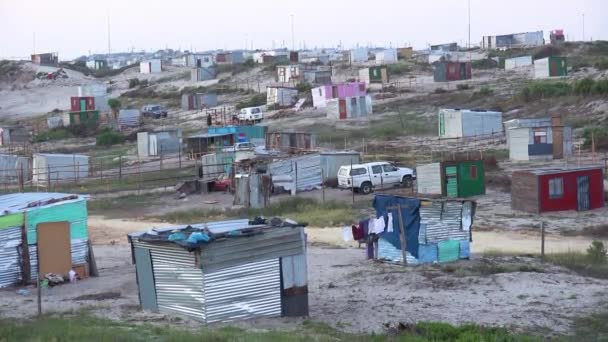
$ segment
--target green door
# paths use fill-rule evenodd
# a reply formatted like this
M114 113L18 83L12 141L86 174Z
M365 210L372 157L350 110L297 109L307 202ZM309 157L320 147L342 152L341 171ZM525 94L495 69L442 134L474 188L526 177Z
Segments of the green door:
M455 166L449 166L445 168L446 184L446 189L447 197L458 197L458 190L457 171L457 167Z
M80 99L80 110L81 112L86 111L87 107L86 106L86 99Z
M444 136L445 134L445 129L444 114L443 112L439 112L439 136Z

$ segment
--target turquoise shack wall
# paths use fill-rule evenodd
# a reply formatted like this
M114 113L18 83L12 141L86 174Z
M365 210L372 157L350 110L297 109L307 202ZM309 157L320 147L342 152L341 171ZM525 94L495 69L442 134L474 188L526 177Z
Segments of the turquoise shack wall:
M243 132L248 142L252 139L265 139L265 135L267 127L263 126L247 125L237 126L213 127L209 127L208 132L210 134L235 134L235 142L238 142L238 134Z
M35 208L27 210L25 215L25 219L27 231L27 240L28 244L33 244L37 243L36 227L38 223L68 221L70 224L70 237L72 240L77 239L88 239L86 200L82 199L80 200L63 202L39 208Z

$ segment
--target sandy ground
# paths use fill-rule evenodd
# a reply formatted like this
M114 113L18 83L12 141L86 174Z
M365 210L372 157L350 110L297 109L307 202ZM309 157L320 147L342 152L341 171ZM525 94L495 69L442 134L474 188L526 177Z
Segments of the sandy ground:
M505 273L482 277L457 277L432 266L407 267L378 263L364 259L362 249L350 248L339 249L314 246L314 241L308 249L310 319L326 323L343 330L354 332L382 332L384 323L427 321L442 321L457 324L472 322L485 325L506 326L515 330L567 333L572 318L600 310L608 299L608 282L577 276L554 267L546 266L545 273ZM125 322L139 322L195 328L201 324L183 317L139 311L134 267L131 263L130 248L125 243L117 245L95 245L94 248L101 276L43 290L43 312L73 312L83 309L95 315ZM0 290L0 315L4 317L30 318L36 314L36 289L30 286L26 295L18 295L15 288ZM284 318L272 318L230 323L244 328L267 329L291 329L301 323L302 319ZM91 230L112 229L116 222L109 220L106 227L93 220ZM534 263L529 260L519 258L503 262ZM474 260L459 262L452 266L482 262ZM122 224L135 230L134 221ZM309 236L315 236L315 230L308 229Z

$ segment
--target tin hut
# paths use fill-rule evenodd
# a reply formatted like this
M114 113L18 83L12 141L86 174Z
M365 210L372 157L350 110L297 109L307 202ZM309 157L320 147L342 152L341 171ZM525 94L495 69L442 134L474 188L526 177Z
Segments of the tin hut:
M268 126L250 125L235 125L231 126L213 126L208 128L208 134L233 134L235 142L251 142L257 145L264 145L265 137L267 130Z
M194 93L190 94L182 94L181 105L182 109L187 110L198 110L200 109L214 107L218 105L217 96L215 93Z
M355 165L360 163L361 159L360 153L355 151L330 151L326 152L321 152L320 155L321 159L320 164L322 170L323 182L331 186L337 186L337 178L338 172L341 166L350 165Z
M541 59L534 60L534 78L538 79L554 77L564 77L568 75L567 70L567 58L565 57L552 56Z
M359 81L365 82L367 84L376 83L383 84L389 82L389 77L387 69L385 66L374 66L369 68L359 69Z
M515 171L512 175L511 192L511 205L512 209L535 213L570 210L584 211L604 207L604 196L603 173L601 167L580 167L578 168L566 168L542 169Z
M485 176L483 160L459 160L457 161L447 161L416 166L417 182L417 193L425 195L440 195L444 197L457 198L463 198L485 194Z
M0 288L29 283L38 278L38 274L53 273L67 277L70 270L75 270L81 278L95 273L94 269L90 269L90 258L87 221L87 209L86 204L87 196L56 193L21 193L4 195L0 196Z
M42 53L40 54L32 54L31 57L31 61L33 64L54 66L58 64L59 60L58 59L58 54L56 53Z
M267 150L276 150L289 153L296 153L310 151L316 149L316 136L310 133L298 132L268 132L265 137Z
M120 130L131 128L139 127L141 124L141 114L140 110L136 109L120 109L118 116L118 126Z
M308 300L306 254L303 226L282 222L274 226L266 224L251 225L245 220L239 220L204 223L178 227L156 228L149 231L128 234L136 270L139 298L142 309L167 314L183 315L205 323L226 322L253 318L308 315Z
M297 64L293 65L280 65L276 66L276 70L275 81L282 83L296 83L300 81L301 77L301 66Z
M505 70L510 70L532 66L533 64L532 56L519 56L521 57L516 57L505 59Z
M267 105L270 106L275 105L281 108L284 107L288 107L292 106L297 102L298 98L298 92L297 88L278 85L272 86L267 86Z
M26 128L21 126L4 126L0 128L0 147L18 146L21 145L21 146L29 142L30 135Z
M75 181L87 178L89 174L89 157L85 155L69 154L56 154L38 153L33 155L32 168L32 179L34 183L44 184L52 182L53 183L61 181Z
M29 180L31 176L30 162L30 158L24 156L8 154L0 154L0 184L11 184Z
M474 201L458 199L426 199L412 198L389 195L376 195L373 204L378 219L383 219L385 228L377 233L368 235L368 258L374 258L385 261L403 263L404 255L407 264L445 263L470 258L470 243L472 239L472 226L476 205ZM406 241L406 246L402 247L402 241ZM400 221L406 226L401 228ZM402 228L405 235L402 240Z
M191 158L197 158L207 153L220 151L224 147L233 146L235 142L234 134L230 133L200 133L198 134L192 135L186 138L186 151Z
M191 81L196 82L211 80L215 79L217 75L216 69L214 67L210 66L211 67L198 67L194 69L191 70Z
M182 143L182 131L178 128L172 129L165 129L148 132L137 132L138 156L142 158L175 153L181 153Z
M393 48L389 49L386 49L379 51L375 53L375 64L381 65L384 64L390 64L397 63L398 58L398 54L397 49L391 49Z
M343 83L322 85L311 90L313 102L313 106L316 108L326 108L328 100L339 98L343 98L357 96L367 96L367 90L365 82L345 82Z
M503 113L499 112L480 110L452 109L440 109L438 113L439 118L438 122L439 138L463 138L479 136L491 136L495 134L499 134L503 133L502 114Z
M558 114L550 118L526 119L515 119L504 122L504 126L507 134L507 143L510 159L514 161L543 160L560 159L572 154L572 128L562 124L562 119Z
M462 62L444 61L442 62L436 62L434 69L434 81L437 82L455 81L471 79L472 78L471 69L471 62Z
M140 73L145 74L157 73L161 73L162 71L162 63L160 59L151 59L153 60L149 60L140 62Z
M322 186L321 158L318 153L312 153L303 155L289 157L274 161L268 165L268 171L272 177L272 181L275 191L286 191L294 194L298 192L318 189Z
M397 48L397 54L399 59L411 59L413 56L413 48L411 47L406 47L402 48Z
M326 108L327 118L335 120L339 120L363 118L367 118L372 115L372 99L370 95L365 95L363 96L357 96L331 99L326 101Z

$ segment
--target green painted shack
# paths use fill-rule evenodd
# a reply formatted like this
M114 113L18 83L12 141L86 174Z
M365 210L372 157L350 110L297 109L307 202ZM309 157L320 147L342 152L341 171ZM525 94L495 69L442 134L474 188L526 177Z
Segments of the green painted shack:
M99 111L95 110L90 111L69 112L70 122L70 126L79 125L96 125L99 121Z
M463 198L485 194L485 174L482 160L460 160L456 161L446 161L438 163L434 163L417 166L416 170L417 176L417 190L419 194L432 195L439 195L450 198Z
M534 60L534 78L540 79L544 78L557 77L567 77L567 58L560 56L552 56L541 59Z
M386 66L372 66L367 68L361 69L359 71L359 81L364 82L367 84L374 83L378 83L383 84L389 82L389 77L388 72Z

